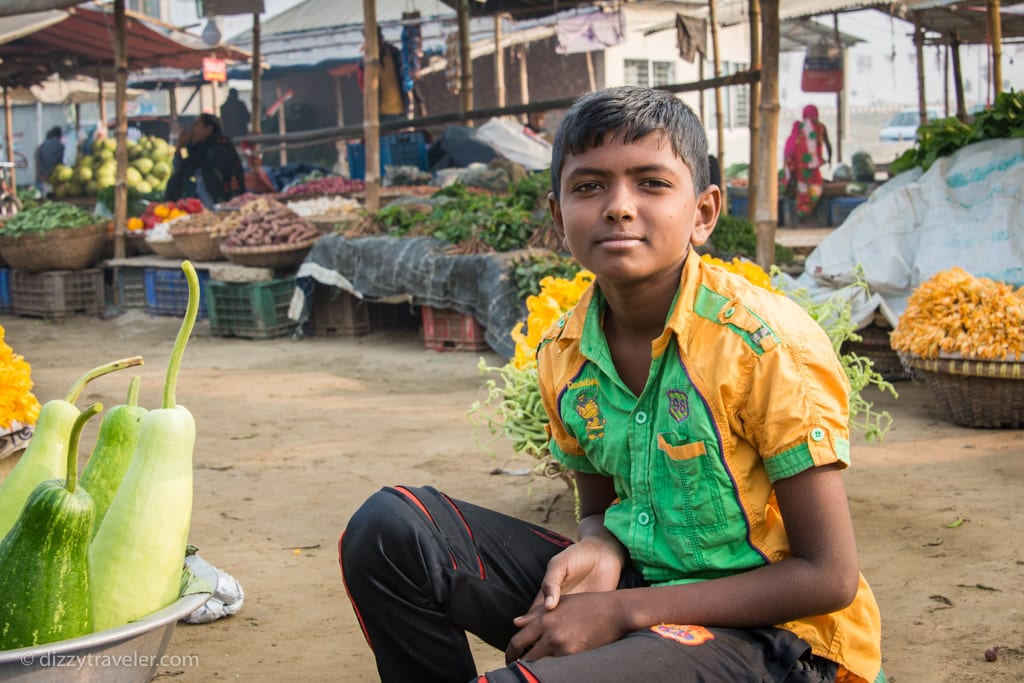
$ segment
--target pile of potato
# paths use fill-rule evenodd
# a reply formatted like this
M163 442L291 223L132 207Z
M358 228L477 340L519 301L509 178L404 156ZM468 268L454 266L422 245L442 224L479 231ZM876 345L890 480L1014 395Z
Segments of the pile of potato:
M237 226L224 238L222 245L229 247L252 247L297 244L313 240L321 236L321 231L310 221L299 216L282 204L271 199L264 200L260 199L243 205L238 212L239 217Z

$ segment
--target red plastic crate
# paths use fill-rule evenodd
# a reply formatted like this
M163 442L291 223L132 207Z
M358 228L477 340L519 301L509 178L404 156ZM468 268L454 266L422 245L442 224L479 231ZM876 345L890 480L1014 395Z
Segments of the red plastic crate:
M485 329L472 315L461 313L453 309L445 309L423 306L422 313L425 346L429 349L440 351L479 351L488 350L489 346L485 339Z

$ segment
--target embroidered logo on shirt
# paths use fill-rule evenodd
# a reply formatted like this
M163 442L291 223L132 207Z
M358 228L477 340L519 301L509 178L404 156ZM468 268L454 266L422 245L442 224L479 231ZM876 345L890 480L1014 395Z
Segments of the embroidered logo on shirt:
M669 404L669 414L679 423L685 421L689 416L688 396L684 391L676 389L671 389L666 392Z
M592 386L597 386L600 384L596 378L588 378L573 382L568 383L568 389L573 390L579 389Z
M695 646L714 639L714 635L709 630L702 626L694 625L661 624L650 627L651 631L665 638L673 640L684 645Z
M589 440L595 440L604 436L604 428L607 421L601 416L600 409L594 396L586 392L582 392L576 396L574 408L578 415L586 421L586 428Z

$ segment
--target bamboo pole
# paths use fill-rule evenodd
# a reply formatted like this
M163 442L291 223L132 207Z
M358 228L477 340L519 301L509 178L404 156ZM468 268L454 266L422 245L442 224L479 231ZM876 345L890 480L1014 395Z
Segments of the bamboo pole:
M842 84L836 94L836 116L837 120L835 140L835 163L842 163L842 143L845 132L845 114L847 81L846 74L846 51L842 45L839 28L838 13L833 12L833 28L834 38L840 55L842 67Z
M950 36L950 45L953 75L954 88L956 101L956 117L962 121L966 121L967 115L963 82L962 70L960 58L960 43L957 31L953 31Z
M458 7L460 74L460 95L462 111L471 111L474 107L473 78L473 69L471 51L470 11L469 0L459 0Z
M923 126L927 124L927 106L925 88L924 40L924 29L921 22L919 13L915 13L914 18L915 29L913 38L916 52L917 80L919 116L919 125Z
M716 87L714 91L715 95L716 109L717 157L719 168L725 170L724 119L722 108L722 95L721 88ZM718 35L718 26L716 16L716 0L708 0L709 6L709 20L711 29L712 45L714 64L714 75L717 79L721 75L721 62ZM722 214L728 214L727 190L723 183L721 190L722 200Z
M125 0L114 0L114 31L116 51L114 65L115 78L116 138L116 166L114 200L114 259L122 259L126 256L125 243L128 192L126 175L128 166L126 97L128 64L127 58ZM120 304L115 295L115 305Z
M757 204L755 212L756 252L756 263L766 270L775 262L775 235L778 222L778 191L777 156L779 107L779 48L780 38L779 15L779 0L761 0L762 18L762 58L760 98L761 126L759 130L759 163L752 182L758 185Z
M748 201L747 219L752 219L757 201L757 187L755 183L751 182L754 171L758 166L760 157L758 148L760 132L760 116L758 110L760 94L760 83L756 81L749 84L749 150L748 181L747 185ZM750 33L750 69L761 69L761 50L760 33L761 13L760 0L749 0L748 10ZM721 168L724 183L725 168Z
M251 134L260 134L262 130L261 78L262 72L261 41L261 23L259 13L253 13L253 46L251 68Z
M520 104L526 104L530 103L528 73L528 67L525 48L522 44L516 49L519 56L518 64L520 87ZM527 122L528 115L523 115L523 123ZM470 121L469 125L473 125Z
M97 82L99 118L99 124L105 131L107 127L107 111L104 90L104 81L103 77L102 66L97 66Z
M17 186L16 181L15 154L13 139L12 110L12 103L8 85L3 85L3 98L5 114L5 144L7 152L7 162L11 164L9 168L9 173L11 188L12 192L16 193Z
M379 91L380 51L377 34L378 30L375 5L376 0L363 0L365 41L364 58L364 156L365 206L368 212L377 212L380 208L380 151L379 128Z
M993 102L1002 90L1003 83L1001 58L1002 54L1002 36L1000 10L1000 0L987 0L987 9L989 36L991 44L992 72L992 86Z
M502 28L503 14L497 13L494 17L495 52L494 57L496 106L500 107L504 107L506 103L505 74L505 58Z
M173 83L168 91L168 99L170 114L170 143L177 145L177 139L181 132L178 112L177 93L177 85Z
M287 127L285 107L285 103L281 102L277 111L279 132L283 135L287 133ZM280 153L280 164L285 165L288 163L287 148L286 142L281 146ZM280 79L275 81L275 99L280 100L283 94Z

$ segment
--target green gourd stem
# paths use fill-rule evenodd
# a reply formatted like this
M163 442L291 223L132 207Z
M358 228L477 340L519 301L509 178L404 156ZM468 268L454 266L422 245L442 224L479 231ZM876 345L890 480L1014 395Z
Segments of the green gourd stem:
M138 401L140 388L141 378L139 375L133 375L129 387L126 399L126 405L133 408L138 406Z
M198 276L192 263L184 259L182 266L188 286L188 302L184 317L172 350L168 366L164 389L162 408L167 409L173 409L177 406L175 396L177 379L184 351L195 324L198 312L200 293Z
M92 380L115 371L131 367L144 365L142 356L133 356L108 363L97 367L90 370L77 379L65 396L64 400L69 403L73 403L77 400L87 384Z
M75 493L78 476L78 451L81 432L86 422L104 409L102 403L97 402L82 411L73 424L69 439L69 444L67 458L67 471L65 489L70 493Z

